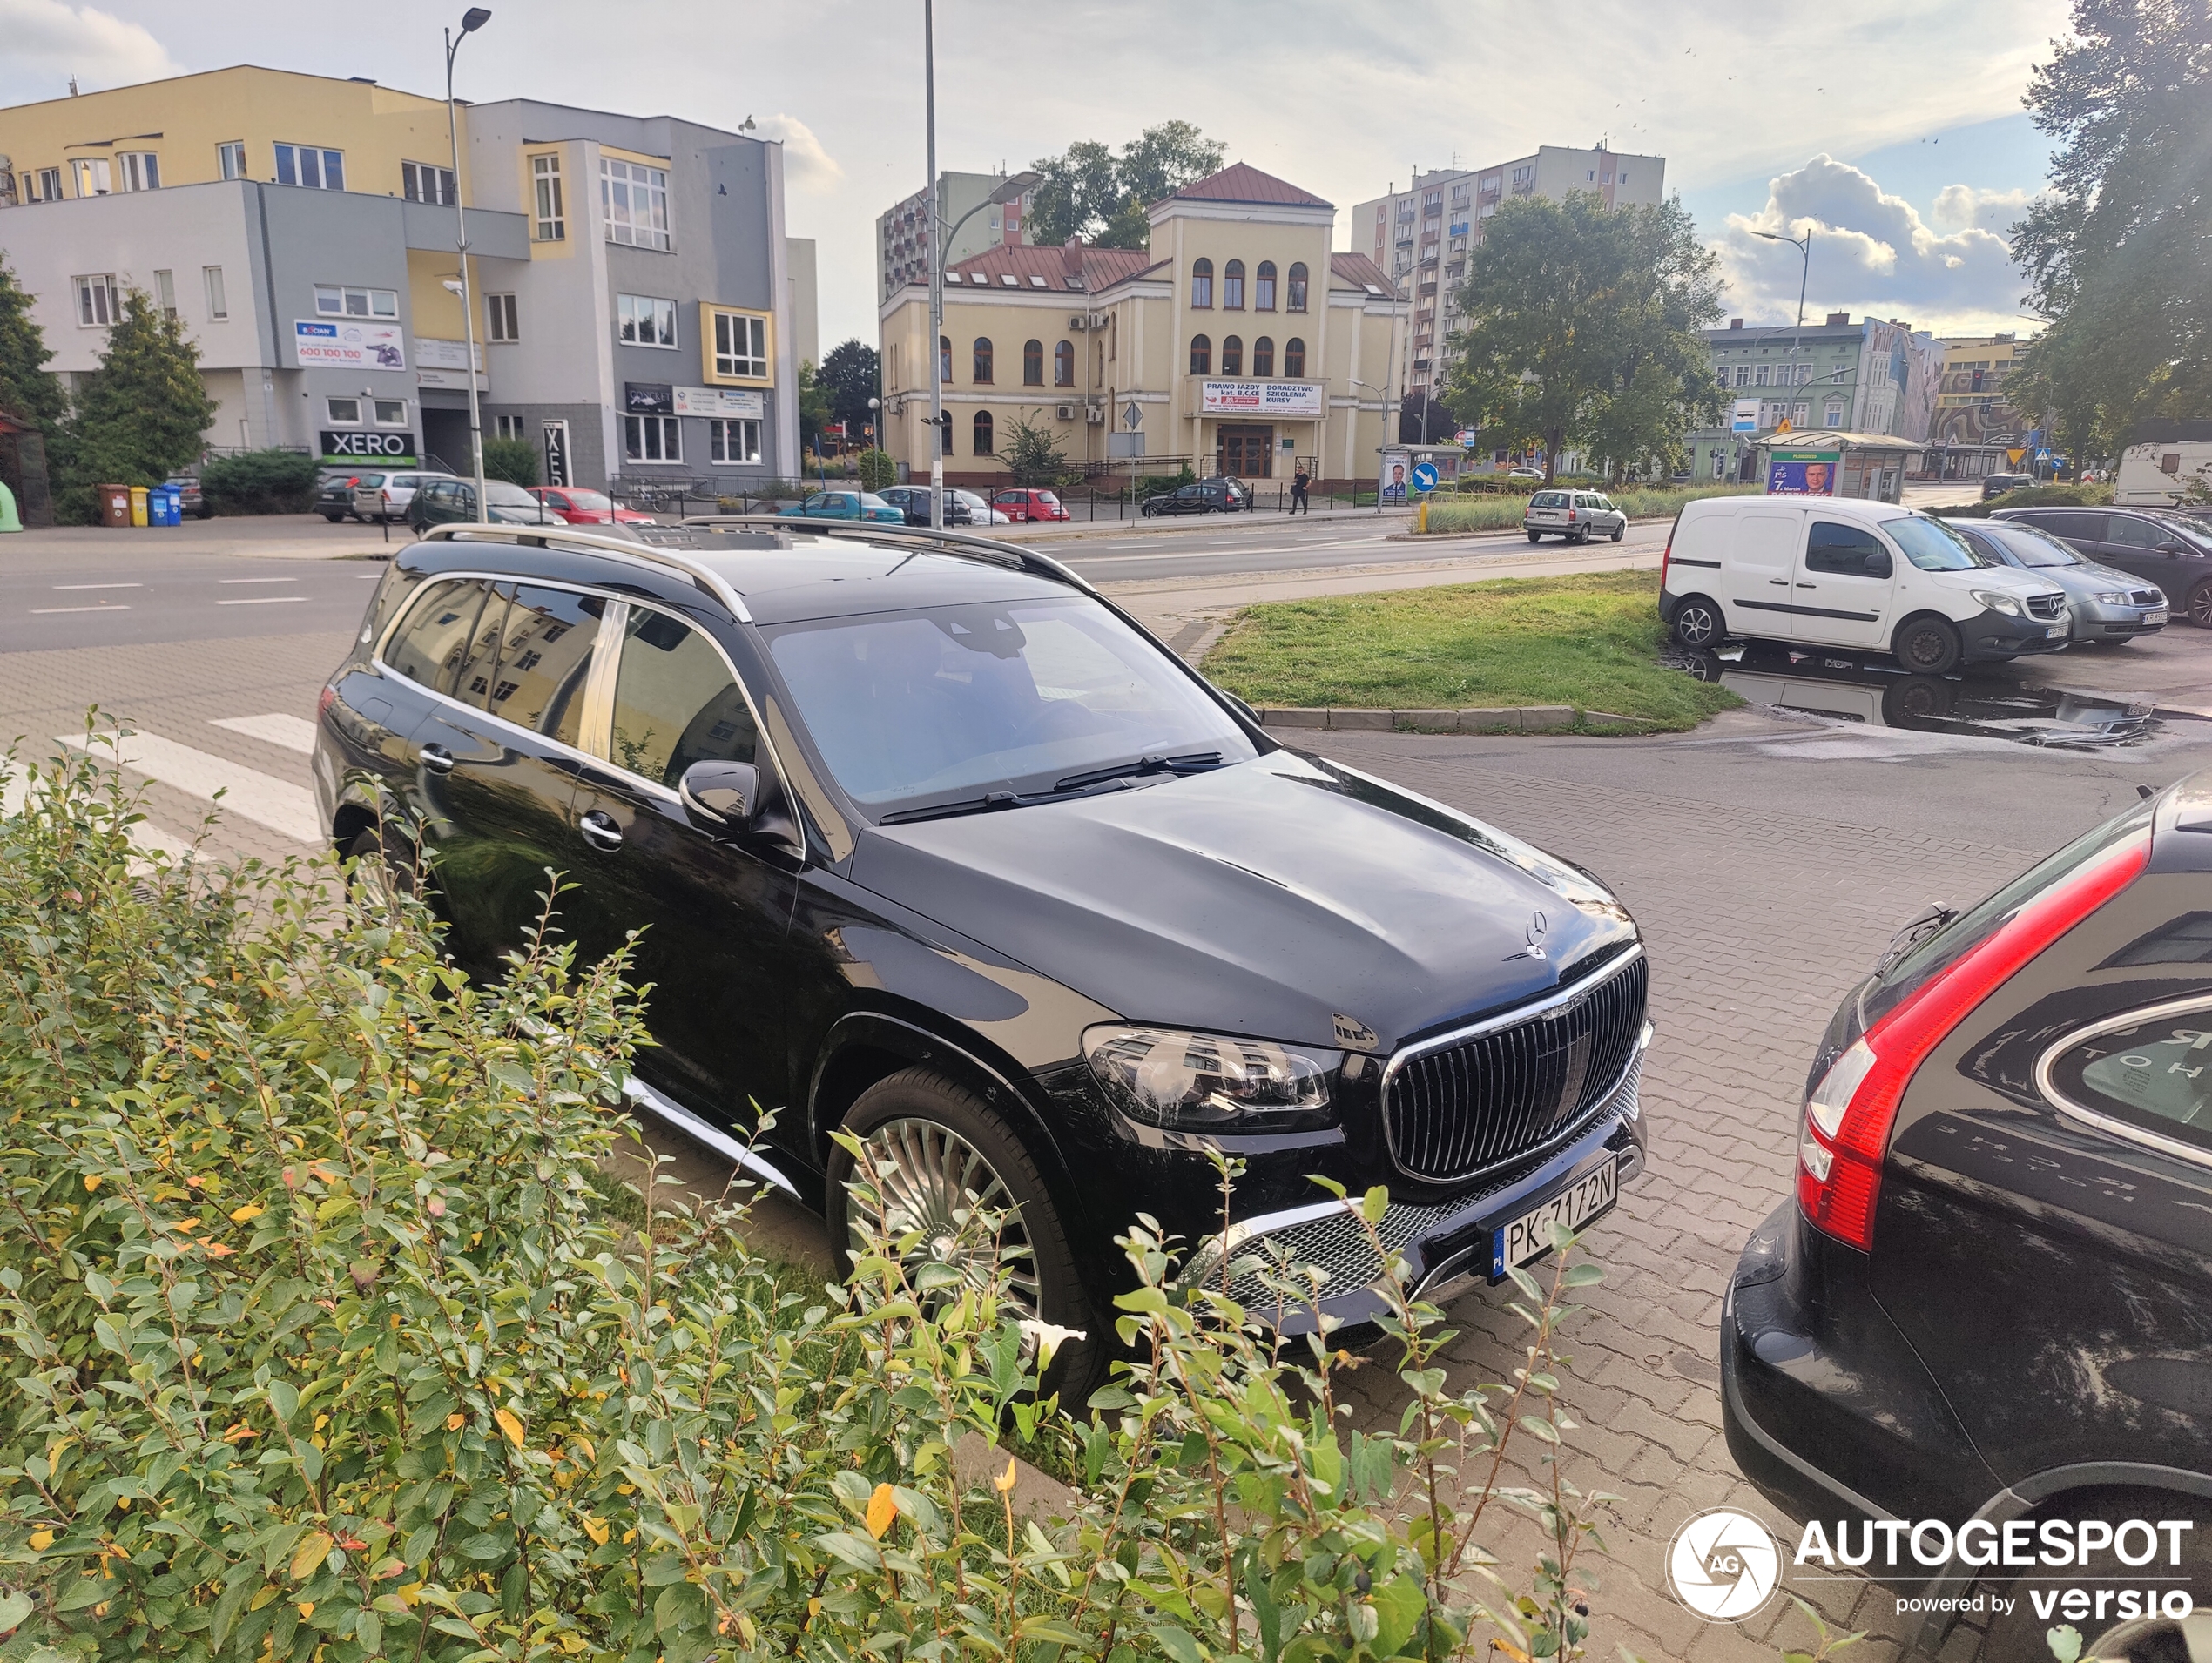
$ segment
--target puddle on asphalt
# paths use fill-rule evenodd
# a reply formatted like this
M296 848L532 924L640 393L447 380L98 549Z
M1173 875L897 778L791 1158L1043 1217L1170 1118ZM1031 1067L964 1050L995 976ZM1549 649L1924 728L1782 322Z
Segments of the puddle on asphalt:
M2059 690L2033 686L1985 670L1945 677L1912 675L1886 663L1825 653L1751 645L1696 650L1669 649L1661 661L1703 681L1719 683L1753 704L1881 727L1995 738L2040 746L2088 749L2140 744L2160 730L2155 701L2148 696Z

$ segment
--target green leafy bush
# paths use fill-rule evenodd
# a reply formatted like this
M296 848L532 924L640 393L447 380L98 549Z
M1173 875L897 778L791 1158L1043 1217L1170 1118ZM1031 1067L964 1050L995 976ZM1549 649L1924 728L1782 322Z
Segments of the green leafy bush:
M539 484L539 457L537 446L525 438L492 437L482 441L486 479L502 480L526 488Z
M871 491L879 491L894 483L897 476L897 464L889 454L879 448L871 448L860 453L854 460L857 475L863 488Z
M1131 1364L1080 1419L1039 1390L1055 1334L1007 1317L999 1283L931 1260L901 1222L860 1253L852 1285L811 1293L743 1246L741 1210L609 1207L605 1160L631 1129L616 1111L638 1021L617 958L581 974L541 932L496 985L469 985L443 959L424 910L366 882L347 894L327 866L217 872L134 849L131 800L84 761L35 783L25 810L0 820L0 1067L7 1102L0 1215L0 1623L11 1657L411 1663L994 1657L1112 1660L1471 1659L1500 1635L1525 1655L1575 1657L1585 1638L1592 1504L1564 1477L1559 1343L1571 1292L1599 1279L1562 1230L1548 1288L1514 1273L1530 1336L1516 1384L1447 1390L1439 1315L1382 1279L1408 1403L1396 1433L1351 1431L1338 1389L1349 1359L1322 1333L1299 1352L1264 1338L1221 1290L1255 1277L1268 1301L1311 1302L1318 1272L1246 1257L1179 1284L1176 1247L1140 1220L1127 1243L1138 1285L1118 1303ZM1009 1431L1076 1484L1056 1512L1031 1507L1016 1465L980 1475L955 1449ZM1544 1547L1527 1575L1511 1578L1478 1544L1490 1507L1534 1518ZM1379 1190L1352 1203L1381 1262Z
M2039 507L2106 506L2113 502L2113 486L2108 483L2094 484L2054 484L2022 487L1984 501L1977 501L1927 510L1939 515L1956 517L1986 517L1999 508Z
M315 493L318 467L313 456L295 451L264 449L208 459L200 470L205 499L215 514L237 515L302 513L309 510Z

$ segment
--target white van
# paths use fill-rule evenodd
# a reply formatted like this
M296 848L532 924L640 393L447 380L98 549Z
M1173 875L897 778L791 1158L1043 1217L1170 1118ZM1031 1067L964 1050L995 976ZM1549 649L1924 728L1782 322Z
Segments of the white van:
M2064 592L2028 571L1988 563L1963 538L1932 517L1877 501L1761 495L1708 498L1689 502L1678 515L1662 557L1661 616L1679 645L1707 649L1733 636L1800 646L1892 653L1908 670L1940 676L1959 665L2063 648L2072 624Z
M2176 440L2132 444L2124 450L2114 479L2114 506L2178 506L2190 499L2192 483L2200 490L2212 491L2212 439Z

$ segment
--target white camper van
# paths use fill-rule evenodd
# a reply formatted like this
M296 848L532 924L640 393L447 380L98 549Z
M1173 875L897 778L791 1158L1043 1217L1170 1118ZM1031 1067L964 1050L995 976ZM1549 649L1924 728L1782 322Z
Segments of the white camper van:
M2212 434L2204 438L2137 443L2125 448L2114 481L2114 506L2169 507L2212 497ZM2192 482L2198 495L2191 495Z
M1926 515L1873 500L1762 495L1704 498L1686 504L1675 521L1662 560L1662 618L1679 645L1710 648L1732 637L1828 649L1890 653L1915 673L1942 675L1962 664L2064 648L2072 632L2068 606L2061 589L2027 571L1991 563L1959 535Z

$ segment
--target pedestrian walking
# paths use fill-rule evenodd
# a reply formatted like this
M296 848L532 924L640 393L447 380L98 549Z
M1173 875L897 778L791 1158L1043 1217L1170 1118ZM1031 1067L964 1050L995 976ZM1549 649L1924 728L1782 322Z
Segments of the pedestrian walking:
M1290 513L1295 514L1303 510L1310 515L1310 503L1308 497L1310 476L1305 468L1300 464L1293 476Z

